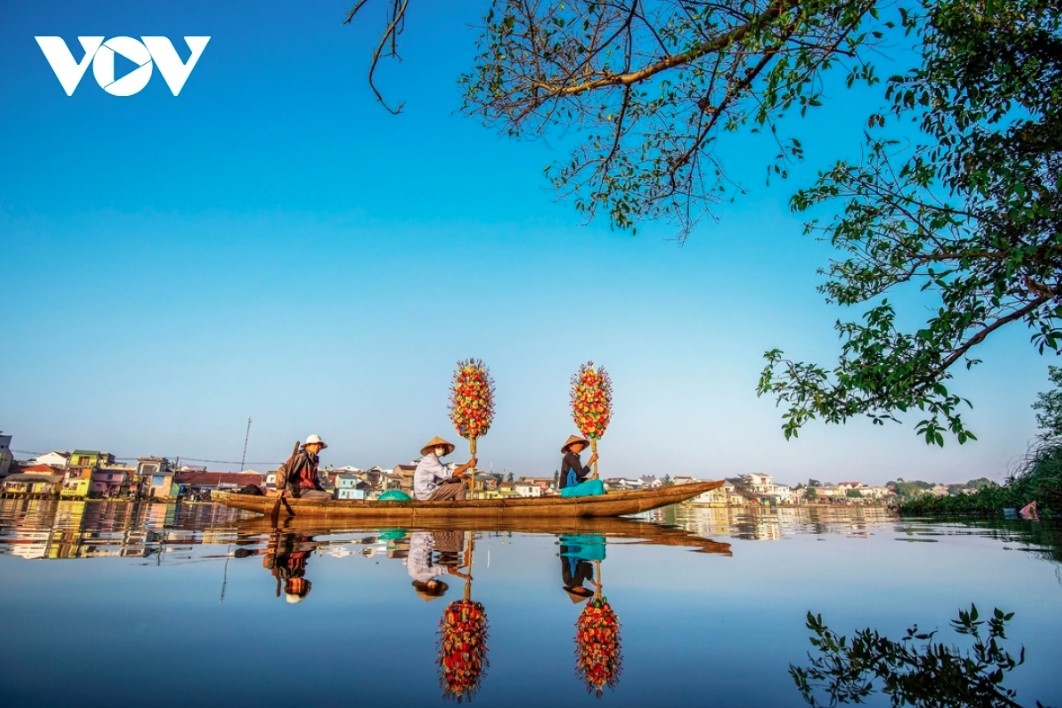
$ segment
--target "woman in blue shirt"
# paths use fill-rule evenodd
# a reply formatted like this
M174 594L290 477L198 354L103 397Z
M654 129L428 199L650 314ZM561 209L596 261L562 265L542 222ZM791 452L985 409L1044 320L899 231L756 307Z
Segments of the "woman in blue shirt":
M603 483L591 472L593 463L599 458L596 452L591 455L586 466L582 465L579 455L590 444L586 439L574 435L570 435L560 450L564 453L560 473L561 496L572 497L601 495L605 493Z

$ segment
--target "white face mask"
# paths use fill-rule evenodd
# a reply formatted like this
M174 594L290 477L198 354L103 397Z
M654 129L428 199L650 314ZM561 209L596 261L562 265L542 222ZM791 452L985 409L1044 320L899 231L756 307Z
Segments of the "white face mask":
M443 457L446 452L446 448L443 446L437 446L434 448L434 452L437 457Z

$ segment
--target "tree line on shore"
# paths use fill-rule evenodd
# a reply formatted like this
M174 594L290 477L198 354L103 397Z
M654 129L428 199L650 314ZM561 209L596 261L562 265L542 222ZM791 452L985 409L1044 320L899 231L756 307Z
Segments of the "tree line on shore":
M1039 517L1053 517L1062 513L1062 367L1049 366L1049 377L1054 387L1050 391L1038 393L1038 399L1032 406L1037 412L1038 436L1030 449L1002 485L986 480L976 480L970 483L980 482L976 493L951 496L916 495L906 498L900 505L900 513L921 514L973 514L987 516L1000 516L1004 509L1018 509L1036 501Z

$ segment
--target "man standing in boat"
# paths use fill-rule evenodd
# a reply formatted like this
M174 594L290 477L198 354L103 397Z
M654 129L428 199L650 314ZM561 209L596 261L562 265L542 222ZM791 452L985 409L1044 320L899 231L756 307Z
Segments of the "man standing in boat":
M468 468L474 470L477 461L475 457L457 467L451 475L440 459L452 453L456 446L436 435L421 450L422 459L418 462L413 479L413 496L417 501L465 500L467 492L466 485L461 476Z
M317 434L310 434L292 462L287 478L287 488L289 493L296 498L315 499L331 498L332 495L323 489L318 478L319 452L328 446Z

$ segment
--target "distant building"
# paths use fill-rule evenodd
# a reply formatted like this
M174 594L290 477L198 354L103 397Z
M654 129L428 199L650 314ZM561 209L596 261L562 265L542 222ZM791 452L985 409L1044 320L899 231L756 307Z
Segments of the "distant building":
M33 464L38 464L48 465L57 469L65 469L68 464L70 456L70 452L64 452L52 451L39 456L33 460Z
M513 490L518 496L525 497L538 497L543 496L543 489L537 484L536 484L522 480L513 484Z
M10 447L12 438L12 435L8 435L0 434L0 478L5 477L10 473L14 460Z
M335 482L335 494L337 499L366 499L367 493L364 488L359 488L359 484L363 487L368 485L356 474L347 472L343 472L336 475Z
M181 471L176 473L175 482L180 488L181 493L193 492L199 494L204 494L214 491L233 491L248 485L264 486L264 475L260 474L220 472L189 472Z
M392 479L399 483L399 489L412 493L413 485L413 478L416 468L417 461L409 464L399 464L394 466L392 473Z
M175 481L176 472L172 470L168 459L163 457L142 457L138 458L135 476L135 484L140 496L151 498L174 498L178 496L179 488Z
M520 496L544 496L553 493L552 488L553 478L525 477L519 478L513 488Z
M65 478L48 465L31 465L21 469L18 473L9 474L0 481L0 495L9 496L57 497Z
M770 475L759 473L742 474L741 481L747 493L762 504L768 504L789 503L792 497L792 490L789 486L774 483Z
M113 463L113 454L90 450L74 450L70 454L60 495L64 498L85 498L89 496L93 474L101 465Z
M116 468L100 467L93 470L90 477L89 496L98 497L110 497L128 493L131 476L131 468Z
M603 481L607 489L616 490L630 490L643 488L644 484L640 479L617 478L615 477Z
M724 483L724 485L703 493L693 498L692 502L699 505L718 506L727 506L729 502L729 497L734 488L732 484Z

